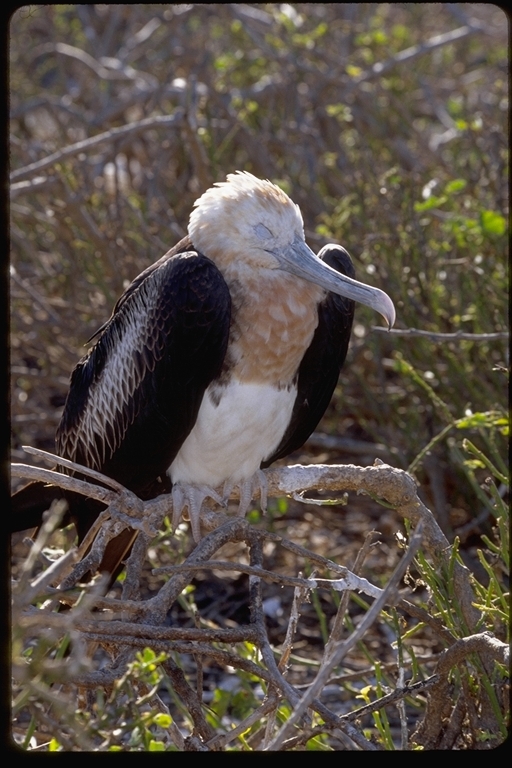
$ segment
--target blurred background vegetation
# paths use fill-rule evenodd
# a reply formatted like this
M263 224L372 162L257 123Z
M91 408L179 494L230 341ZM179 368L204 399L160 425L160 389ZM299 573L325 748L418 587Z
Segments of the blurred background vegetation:
M372 329L379 319L365 307L358 307L351 346L336 394L316 436L292 461L371 464L376 455L399 468L411 468L447 536L461 539L463 557L474 571L485 575L475 551L493 528L496 501L481 485L492 461L499 495L506 494L508 365L508 23L504 12L492 4L280 3L207 5L69 5L27 6L15 12L10 25L11 296L12 460L27 460L20 447L26 444L51 450L72 369L85 350L84 343L108 317L125 285L184 236L193 202L209 186L237 168L281 184L303 211L307 242L316 251L328 241L341 242L352 255L359 279L383 288L396 302L398 329L480 335L461 339L386 334ZM339 511L284 506L283 525L309 544L315 529L320 545L343 549L374 523L385 536L383 572L394 557L392 514L357 500L338 523Z

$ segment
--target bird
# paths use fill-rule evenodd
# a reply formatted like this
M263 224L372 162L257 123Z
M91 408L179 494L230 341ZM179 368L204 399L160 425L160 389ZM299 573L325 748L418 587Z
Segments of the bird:
M329 404L347 353L356 301L379 311L390 328L396 319L393 302L384 291L357 281L350 255L341 245L329 244L316 255L306 244L301 210L278 185L238 170L205 191L194 203L185 238L134 279L117 302L110 318L93 337L95 344L75 367L56 439L56 454L115 479L144 500L171 491L174 505L173 525L186 507L194 539L199 540L201 508L207 495L221 501L215 489L223 487L223 499L236 484L240 487L239 515L245 513L258 486L264 491L263 469L300 448L318 424ZM65 497L69 508L61 525L74 522L80 542L103 508L100 502L35 481L12 496L11 531L23 530L37 525L53 499ZM130 528L108 543L100 569L117 574L136 535Z

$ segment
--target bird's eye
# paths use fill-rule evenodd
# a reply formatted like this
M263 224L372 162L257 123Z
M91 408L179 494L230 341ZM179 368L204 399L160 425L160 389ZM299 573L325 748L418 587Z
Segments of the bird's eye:
M254 226L255 233L259 239L264 240L273 237L272 232L263 224L259 223L258 225Z

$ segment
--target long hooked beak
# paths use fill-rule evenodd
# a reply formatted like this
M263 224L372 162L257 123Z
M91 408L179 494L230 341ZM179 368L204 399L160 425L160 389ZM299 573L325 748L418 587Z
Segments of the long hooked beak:
M287 271L325 289L370 307L380 313L390 328L394 325L396 314L393 302L385 292L377 288L367 285L340 273L318 258L302 239L297 238L290 247L275 254L283 268Z

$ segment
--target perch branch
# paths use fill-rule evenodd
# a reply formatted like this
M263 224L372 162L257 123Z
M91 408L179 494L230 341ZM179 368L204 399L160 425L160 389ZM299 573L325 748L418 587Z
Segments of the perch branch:
M367 494L390 504L399 516L408 519L415 525L424 520L423 545L440 567L449 566L450 545L431 512L418 497L415 480L404 471L388 466L377 459L372 467L360 467L352 465L319 465L272 468L265 471L269 497L292 495L300 491L322 490L331 492L350 491ZM117 512L118 526L133 527L148 533L155 532L155 523L172 512L171 495L162 496L144 503L127 490L120 494L53 471L21 465L13 465L13 474L43 480L98 499L106 504L128 504L128 513L121 523L122 514ZM244 521L237 519L230 526L217 528L213 539L203 539L185 563L196 566L208 559L218 549L220 540L244 540L247 530ZM469 628L474 628L480 616L479 611L473 606L474 596L470 586L467 567L456 562L453 574L455 592ZM165 612L189 581L190 570L173 575L158 595L145 603L145 611ZM206 528L217 526L230 518L205 510L202 521ZM235 488L229 498L238 499L238 492ZM80 473L87 474L88 470L79 467ZM338 567L333 562L333 569L339 573Z

